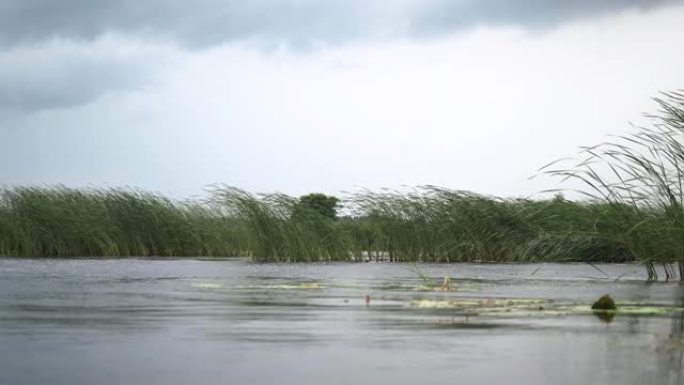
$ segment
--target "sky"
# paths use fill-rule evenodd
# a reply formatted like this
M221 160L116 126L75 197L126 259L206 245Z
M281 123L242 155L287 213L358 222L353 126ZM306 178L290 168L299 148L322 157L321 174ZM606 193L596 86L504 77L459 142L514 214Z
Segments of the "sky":
M557 180L534 176L545 163L576 153L579 146L597 144L609 135L629 132L632 125L648 124L643 114L654 111L657 92L684 89L684 0L393 0L374 2L355 0L200 0L192 2L171 2L164 0L3 0L0 4L0 186L61 184L76 187L136 187L180 198L201 196L209 185L221 183L256 192L280 192L297 195L315 191L335 194L345 191L431 185L507 197L530 196L542 190L562 187Z

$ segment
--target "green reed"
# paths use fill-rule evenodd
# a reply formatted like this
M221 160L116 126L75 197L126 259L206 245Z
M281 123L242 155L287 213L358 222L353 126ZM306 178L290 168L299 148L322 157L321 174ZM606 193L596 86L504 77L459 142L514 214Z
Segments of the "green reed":
M198 203L176 203L166 198L144 192L115 189L103 190L92 189L83 190L60 187L19 187L0 190L0 254L19 256L144 256L223 255L233 255L239 253L239 244L235 236L238 223L230 219L218 215L212 210Z
M483 262L572 261L615 261L628 260L632 258L619 244L619 221L601 204L590 205L558 199L541 201L503 199L478 195L469 192L449 190L428 185L409 192L356 193L351 200L357 215L367 227L362 240L371 255L384 256L391 261L454 262L478 261Z
M621 235L627 231L622 216L636 216L629 205L621 211L600 203L593 204L568 201L559 197L543 201L502 199L431 186L419 187L409 191L361 191L344 196L343 210L347 215L332 219L302 205L299 199L281 194L254 195L236 188L223 186L213 189L213 203L223 207L225 214L241 222L248 251L257 261L359 261L364 260L416 262L467 262L590 261L628 261L634 258L622 242Z
M684 92L665 92L655 100L660 109L650 116L651 124L646 127L637 127L636 132L616 137L595 146L583 148L576 158L558 161L544 168L545 173L582 182L588 189L579 191L595 201L606 203L611 211L623 212L613 214L621 218L628 229L622 232L620 241L629 252L645 264L651 279L658 279L654 263L662 263L668 280L676 275L671 263L679 261L679 277L684 280L684 191L682 187L684 180Z
M214 188L212 201L223 206L227 214L240 222L246 230L243 234L250 253L257 261L298 262L349 260L354 259L354 245L348 231L334 220L300 203L298 199L282 194L272 194L257 196L236 188L224 186Z
M255 261L270 262L358 261L368 260L385 261L433 262L625 261L634 259L632 223L638 222L642 212L629 205L574 202L559 197L549 200L502 199L430 186L420 187L407 191L362 191L346 195L340 208L345 215L331 217L311 208L300 199L282 194L255 195L233 187L219 186L213 188L209 202L177 202L149 193L119 189L83 190L60 187L20 187L2 190L0 194L0 254L22 256L251 256ZM638 234L645 236L644 242L663 242L655 233L661 230L656 221L641 224Z

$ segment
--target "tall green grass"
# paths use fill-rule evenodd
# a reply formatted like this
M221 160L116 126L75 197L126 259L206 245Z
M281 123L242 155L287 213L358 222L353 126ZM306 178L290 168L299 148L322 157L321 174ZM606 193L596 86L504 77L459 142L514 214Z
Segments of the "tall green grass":
M352 202L358 211L357 216L364 219L368 228L366 241L376 256L385 251L390 261L457 262L475 261L484 262L573 261L627 261L633 257L625 252L618 239L621 230L614 219L601 204L591 205L558 199L541 201L504 199L428 186L407 193L395 192L372 193L366 192L354 195Z
M280 194L257 196L232 187L222 187L214 189L213 202L224 207L226 213L243 224L248 249L257 261L350 261L375 260L413 262L464 262L468 261L491 262L570 261L625 261L634 259L622 242L621 234L627 231L619 215L635 215L627 205L622 212L611 210L604 204L591 204L572 202L559 198L544 201L508 200L430 186L425 186L408 192L392 191L373 192L365 191L350 194L344 198L344 216L335 220L302 206L298 199Z
M218 215L214 210L198 203L176 203L166 198L144 192L115 189L105 190L81 190L62 187L19 187L0 190L0 254L18 256L172 256L195 255L234 255L240 252L238 233L239 224L233 219Z
M628 229L621 233L621 241L629 252L645 264L652 279L658 278L654 263L662 263L667 279L676 275L671 263L679 262L679 277L684 280L684 175L684 92L665 92L655 99L659 107L658 111L650 116L652 122L646 127L639 127L636 131L584 149L573 159L565 159L548 166L543 170L547 173L566 179L578 180L588 188L580 191L596 202L603 202L615 217L620 217ZM630 207L627 215L624 207Z
M257 196L233 187L216 187L213 192L212 201L224 207L229 216L239 221L244 227L243 240L254 259L258 261L297 262L352 260L359 254L358 249L350 236L350 232L334 220L307 206L300 204L298 199L282 194L273 194Z
M0 254L22 256L251 256L255 261L270 262L356 261L456 262L621 261L634 259L629 227L643 215L630 205L572 202L559 197L544 201L503 199L430 186L416 188L410 191L361 191L344 196L342 211L345 215L334 218L303 203L301 199L281 194L255 195L233 187L214 187L209 202L175 202L163 197L143 192L117 189L99 190L83 190L60 187L21 187L2 190L0 194Z

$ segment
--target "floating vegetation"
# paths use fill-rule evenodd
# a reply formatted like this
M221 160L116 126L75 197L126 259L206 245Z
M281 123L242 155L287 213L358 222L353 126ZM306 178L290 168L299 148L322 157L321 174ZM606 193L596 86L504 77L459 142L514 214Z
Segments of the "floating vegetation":
M597 301L592 304L591 309L594 310L617 310L615 303L611 296L607 294L601 296Z
M271 284L260 285L238 286L235 288L242 289L262 289L285 290L306 290L321 289L325 287L322 284L317 282L302 282L300 283Z
M540 299L507 299L485 298L460 298L456 299L426 299L414 300L408 303L409 307L443 309L480 310L485 309L485 312L494 312L530 309L538 310L540 306L546 305L548 301Z
M421 309L434 309L451 310L460 315L466 314L470 316L495 316L500 315L508 317L513 316L519 317L532 316L558 316L594 314L604 321L609 322L617 315L642 316L669 316L684 311L684 308L661 305L632 303L626 303L612 309L595 309L591 306L586 304L570 304L542 299L526 298L452 298L450 299L419 299L408 302L405 306Z
M297 290L305 290L320 289L324 287L320 284L315 282L310 282L306 283L292 284L270 285L267 285L266 288L271 289Z
M425 283L403 283L399 284L395 283L389 283L381 285L378 289L384 290L426 292L452 292L456 291L461 292L472 292L478 290L478 285L468 282L459 282L458 286L452 285L450 289L446 289L443 287L443 283L438 280L434 280L433 282Z
M221 284L213 283L194 283L190 285L195 288L206 289L217 289L225 287Z

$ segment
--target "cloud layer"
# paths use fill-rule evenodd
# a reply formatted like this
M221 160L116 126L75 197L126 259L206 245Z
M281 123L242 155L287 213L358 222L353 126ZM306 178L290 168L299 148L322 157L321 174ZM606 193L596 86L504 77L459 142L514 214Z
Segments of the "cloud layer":
M429 2L415 18L412 31L417 34L432 33L447 33L459 29L470 27L474 25L517 26L529 29L541 29L548 28L578 19L598 17L617 13L627 10L648 10L670 4L683 3L677 0L603 0L599 1L591 0L463 0L459 1L441 0L434 0Z
M307 49L353 42L443 35L480 25L517 26L528 29L545 29L572 20L614 13L629 9L646 9L683 1L671 0L459 0L397 0L379 3L362 0L200 0L196 1L138 0L6 0L0 6L0 109L30 111L73 106L89 102L108 92L128 91L145 87L159 70L158 62L163 59L157 50L145 46L164 45L194 51L230 42L240 42L248 46L266 50L282 46L294 49Z
M7 109L27 112L55 108L71 107L89 102L107 93L114 92L127 92L144 88L153 83L160 72L160 67L168 52L159 47L142 45L120 39L102 38L87 44L76 43L72 41L54 40L37 45L21 46L0 52L0 110Z
M502 0L397 0L383 3L358 0L200 0L196 1L136 0L119 0L115 2L104 0L9 0L0 5L0 43L6 46L29 43L57 37L71 39L94 39L108 33L132 35L145 39L165 39L189 48L199 48L227 42L247 40L269 47L280 45L295 47L311 47L320 44L332 44L363 39L372 39L399 36L422 36L438 33L447 33L478 25L510 25L535 28L552 26L574 19L614 13L633 8L650 8L672 3L681 3L680 0Z

